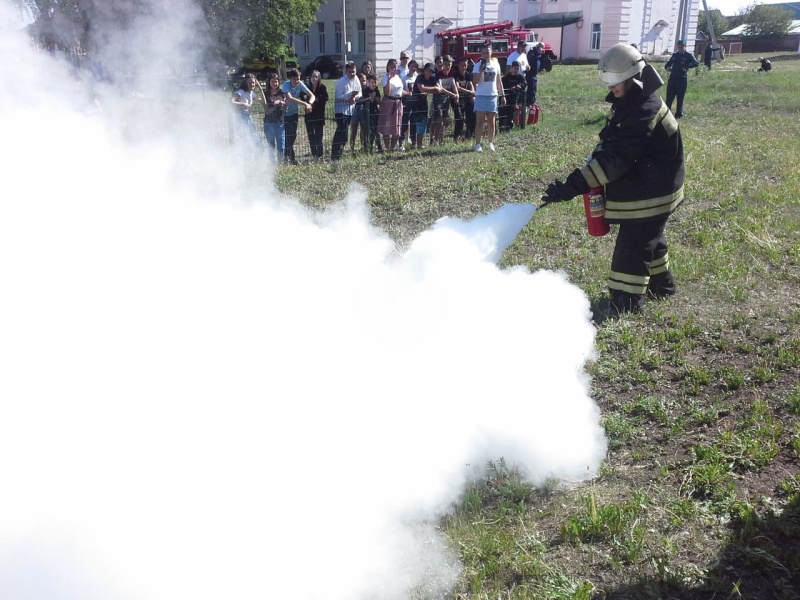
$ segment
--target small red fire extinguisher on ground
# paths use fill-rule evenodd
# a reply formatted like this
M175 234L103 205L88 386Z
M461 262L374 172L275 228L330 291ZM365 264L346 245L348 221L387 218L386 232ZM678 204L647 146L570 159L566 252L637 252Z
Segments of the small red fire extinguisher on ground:
M604 218L605 204L604 191L602 187L594 187L583 195L587 226L589 234L593 236L602 236L610 232L610 227Z

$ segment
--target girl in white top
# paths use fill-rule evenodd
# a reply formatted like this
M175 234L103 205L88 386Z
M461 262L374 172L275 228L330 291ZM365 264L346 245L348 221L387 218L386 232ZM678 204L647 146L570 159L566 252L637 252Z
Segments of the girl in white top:
M387 63L387 74L382 77L381 83L384 95L380 108L378 126L379 133L384 136L384 144L388 152L393 152L399 140L403 110L402 98L410 93L403 90L403 83L398 71L396 59L390 59Z
M239 117L240 129L243 135L249 138L252 143L257 147L261 146L261 140L257 130L251 118L250 109L258 99L263 105L267 105L263 89L254 74L251 73L246 75L239 87L233 94L231 98L231 102L236 108Z
M476 117L475 140L475 152L482 152L481 138L484 123L486 123L488 145L490 152L495 150L493 142L495 135L498 98L501 105L505 105L501 75L501 69L498 61L492 58L492 50L490 45L485 45L481 52L482 58L475 65L473 69L473 83L475 87L475 108Z

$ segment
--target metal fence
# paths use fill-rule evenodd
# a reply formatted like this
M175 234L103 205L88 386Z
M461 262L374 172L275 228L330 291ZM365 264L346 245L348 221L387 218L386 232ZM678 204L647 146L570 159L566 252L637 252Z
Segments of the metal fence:
M471 107L466 111L456 110L451 106L443 128L443 140L453 140L457 129L459 133L459 139L468 143L472 140L475 122ZM293 147L297 162L307 162L313 159L302 107L300 107L296 138ZM324 158L330 159L333 139L336 128L336 122L334 114L335 104L333 100L329 100L326 105L323 135L323 146ZM354 135L353 123L348 129L348 136L343 155L353 152L363 152L369 150L362 121L360 121ZM263 127L263 109L260 104L254 107L251 113L251 118L259 133L262 144L267 145ZM507 119L498 119L498 127L501 131L519 126L517 125L513 106ZM423 145L428 147L432 114L432 104L429 100L426 132ZM376 141L371 151L380 151L380 142ZM230 135L235 135L235 127L231 126Z
M348 130L348 140L344 148L344 154L351 152L351 148L356 152L363 152L368 150L368 143L363 126L365 121L354 117ZM312 160L311 148L302 108L300 108L296 139L293 146L297 161L308 161ZM330 158L333 139L336 128L335 111L335 104L332 99L326 103L323 133L323 152L326 159ZM267 145L263 129L263 108L258 104L251 112L251 117L259 133L263 144ZM450 108L449 118L445 122L444 135L445 139L452 139L455 126L454 111ZM373 151L379 151L381 144L377 139L373 146ZM429 106L428 125L430 125L431 111ZM424 145L428 145L427 134ZM354 130L354 122L359 122ZM430 133L430 126L426 130ZM234 134L233 128L230 134ZM463 119L463 115L458 117Z

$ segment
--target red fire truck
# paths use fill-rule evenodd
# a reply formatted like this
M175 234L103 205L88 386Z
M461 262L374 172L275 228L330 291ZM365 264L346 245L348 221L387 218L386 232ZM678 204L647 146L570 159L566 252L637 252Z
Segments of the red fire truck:
M519 26L515 27L511 21L500 22L446 30L435 34L441 41L441 55L449 54L457 61L463 58L470 58L477 63L481 56L481 47L491 42L493 58L497 58L504 71L507 61L507 57L516 50L518 41L526 41L530 45L535 42L534 31Z

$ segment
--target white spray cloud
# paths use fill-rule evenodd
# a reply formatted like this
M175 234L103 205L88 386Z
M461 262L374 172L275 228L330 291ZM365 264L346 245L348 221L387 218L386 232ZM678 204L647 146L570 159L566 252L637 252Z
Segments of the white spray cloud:
M455 502L473 467L503 456L536 485L551 477L580 478L596 470L606 446L582 366L594 350L587 298L559 273L498 268L494 263L531 216L533 207L511 206L468 223L444 218L399 254L386 234L371 227L364 193L354 189L342 204L321 215L308 214L296 201L272 195L242 203L242 186L226 150L193 140L204 174L202 187L187 180L185 144L173 143L165 130L157 143L119 144L126 114L121 109L87 117L61 64L29 52L23 39L3 32L0 71L0 123L3 164L0 235L0 597L38 600L220 598L404 598L415 588L432 598L447 592L459 570L457 558L433 525ZM60 98L34 85L39 74L62 84ZM45 103L10 89L40 90Z

